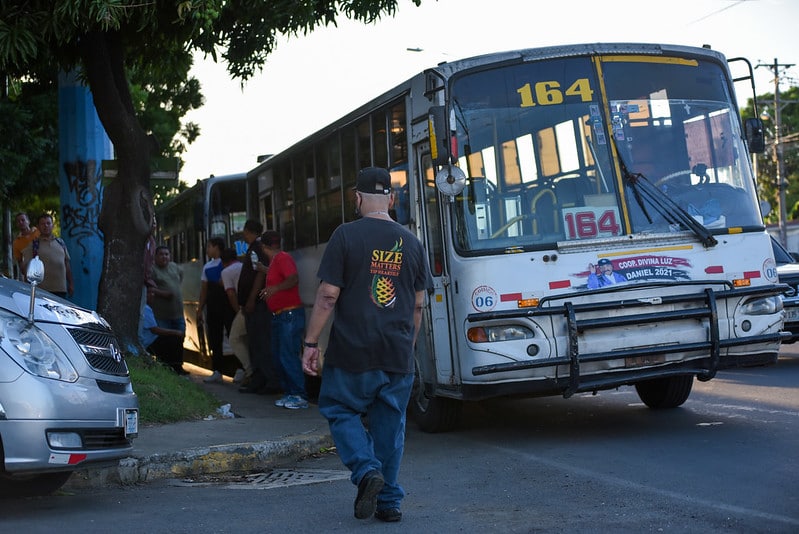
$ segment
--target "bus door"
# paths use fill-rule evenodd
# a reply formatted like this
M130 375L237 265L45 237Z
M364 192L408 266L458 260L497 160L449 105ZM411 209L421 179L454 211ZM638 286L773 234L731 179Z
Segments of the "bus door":
M422 375L428 383L432 380L431 372L435 371L434 383L455 385L454 377L458 375L454 356L457 352L456 338L453 334L451 307L451 288L447 274L448 263L446 259L444 234L446 230L442 225L442 214L441 197L437 191L434 178L436 173L429 154L428 144L416 148L421 168L419 174L419 189L422 200L420 235L426 248L435 291L429 296L429 312L423 320L422 330L419 341L426 344L425 348L427 361L420 362ZM421 336L427 336L424 341Z

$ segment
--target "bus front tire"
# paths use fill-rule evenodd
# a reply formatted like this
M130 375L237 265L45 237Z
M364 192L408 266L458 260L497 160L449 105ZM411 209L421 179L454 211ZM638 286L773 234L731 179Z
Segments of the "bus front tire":
M462 409L462 402L454 399L438 397L424 399L423 403L417 399L413 399L412 413L415 421L421 430L428 433L434 433L445 432L453 430L459 425Z
M692 388L694 378L693 375L680 375L663 378L659 378L638 382L635 385L638 396L645 405L652 409L667 409L679 407L688 399Z
M418 381L418 376L413 389L410 404L410 412L418 427L423 431L429 433L434 433L451 431L458 427L462 413L462 402L458 400L444 397L429 397L425 395L424 389Z

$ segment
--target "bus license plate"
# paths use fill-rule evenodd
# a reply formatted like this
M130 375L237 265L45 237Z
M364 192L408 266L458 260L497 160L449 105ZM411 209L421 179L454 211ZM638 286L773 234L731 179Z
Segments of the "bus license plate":
M790 308L785 308L786 312L786 322L794 322L799 321L799 307L792 307Z
M665 354L658 355L647 355L632 357L625 357L625 368L639 367L651 365L661 364L665 362Z
M137 437L138 431L138 409L125 409L124 428L125 437Z

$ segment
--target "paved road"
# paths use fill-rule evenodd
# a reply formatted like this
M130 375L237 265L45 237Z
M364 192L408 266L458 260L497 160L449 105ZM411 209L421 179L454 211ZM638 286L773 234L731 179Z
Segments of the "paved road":
M116 488L4 503L2 525L10 532L310 532L570 532L799 533L799 347L788 346L777 366L724 372L711 382L697 383L688 402L678 410L652 411L642 405L632 388L566 399L556 398L496 401L468 407L465 430L430 436L410 427L402 478L408 494L404 504L405 517L399 526L352 518L352 502L355 492L336 457L332 453L303 461L288 469L250 478L196 481L172 481L129 488Z

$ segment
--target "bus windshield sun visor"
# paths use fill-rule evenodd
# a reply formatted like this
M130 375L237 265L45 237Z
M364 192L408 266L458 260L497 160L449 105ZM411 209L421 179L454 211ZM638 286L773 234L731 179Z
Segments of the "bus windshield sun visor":
M673 224L680 224L689 229L697 236L704 247L709 248L715 246L718 242L708 229L698 221L688 212L671 199L667 194L654 185L642 173L631 173L627 168L621 156L617 151L619 162L625 185L629 186L632 191L639 206L650 221L650 217L644 204L648 203L668 221Z

